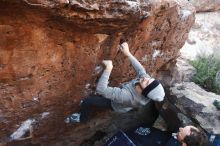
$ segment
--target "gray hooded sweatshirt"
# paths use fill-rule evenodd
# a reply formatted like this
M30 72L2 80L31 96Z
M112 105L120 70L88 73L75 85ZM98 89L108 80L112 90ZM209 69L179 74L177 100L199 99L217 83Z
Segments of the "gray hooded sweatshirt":
M121 113L127 112L133 109L134 108L138 108L147 104L150 100L151 99L143 96L143 95L138 93L135 89L135 83L139 82L140 78L145 77L150 77L150 75L146 73L145 69L144 68L135 57L131 55L131 56L128 57L137 74L136 78L128 82L121 84L123 85L119 88L120 87L110 87L108 86L110 74L109 72L104 71L99 80L96 89L97 93L112 101L111 104L114 110L118 112L123 112ZM153 100L158 101L162 101L164 97L159 97L161 98L151 98Z

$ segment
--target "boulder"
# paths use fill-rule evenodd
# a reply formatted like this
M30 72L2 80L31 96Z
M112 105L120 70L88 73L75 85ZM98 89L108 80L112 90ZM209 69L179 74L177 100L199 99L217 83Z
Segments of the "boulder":
M208 12L212 11L216 11L220 9L220 1L218 0L188 0L196 9L197 12L205 12L210 11Z
M168 70L162 71L161 70L160 75L162 79L164 86L171 87L169 86L173 86L173 84L178 83L187 82L191 81L192 77L195 75L196 71L196 69L190 64L188 59L184 58L183 56L179 56L176 60L165 66L164 68Z
M170 102L174 105L175 105L178 110L190 120L193 121L190 123L194 123L199 125L208 132L211 133L220 134L220 113L218 109L213 105L213 102L220 99L220 95L215 94L204 90L194 83L192 82L184 82L179 84L175 84L174 86L169 89L169 93L167 96Z
M73 146L78 144L95 133L99 125L94 125L88 128L88 125L76 125L74 128L64 124L65 117L72 113L79 110L79 104L81 99L94 92L96 82L103 68L100 64L103 59L112 59L114 66L110 85L115 86L134 77L134 70L132 70L128 60L116 49L121 39L128 41L131 52L136 56L152 75L160 77L158 72L162 71L164 65L177 58L179 50L183 45L188 36L189 31L194 22L195 9L187 2L178 2L174 0L168 1L144 1L116 0L112 1L100 0L90 0L86 1L72 0L14 0L8 1L4 0L0 0L0 112L0 142L8 142L12 135L22 129L22 125L28 122L29 124L22 132L28 135L29 130L32 129L31 142L36 143L46 143L58 141L57 135L67 135L63 133L73 134L69 138ZM101 114L96 120L97 122L105 116ZM84 127L85 131L80 131L80 127Z

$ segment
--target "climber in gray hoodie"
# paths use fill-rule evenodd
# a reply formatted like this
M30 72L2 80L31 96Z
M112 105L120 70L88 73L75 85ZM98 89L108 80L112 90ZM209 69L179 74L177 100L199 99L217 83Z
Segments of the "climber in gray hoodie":
M113 68L112 61L110 60L103 60L103 64L105 65L105 69L100 78L97 85L96 90L99 95L93 95L86 98L81 102L80 113L75 113L66 118L65 121L67 123L84 122L88 120L89 114L92 110L92 106L95 106L103 108L108 108L117 112L126 113L134 108L138 108L147 105L150 100L157 101L163 101L165 94L164 89L159 81L151 77L146 72L144 68L134 56L130 53L128 44L125 42L120 45L119 49L121 50L124 55L128 57L137 74L135 79L132 80L123 84L119 87L112 87L108 86L109 79L111 72Z

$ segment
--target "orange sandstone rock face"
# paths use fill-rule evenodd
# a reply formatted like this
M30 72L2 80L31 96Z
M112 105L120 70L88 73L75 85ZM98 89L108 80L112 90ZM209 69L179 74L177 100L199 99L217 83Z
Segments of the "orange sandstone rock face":
M0 130L0 141L7 141L10 135L18 129L22 122L32 118L35 125L33 132L33 139L39 143L46 140L55 138L59 135L66 132L67 128L63 121L66 116L73 112L78 110L80 100L90 94L94 92L96 82L102 70L101 61L104 59L112 59L114 67L111 77L111 81L110 85L115 86L134 77L135 74L128 61L117 49L120 39L124 39L128 41L131 51L141 62L146 68L148 72L155 76L161 71L164 65L177 58L179 50L183 45L188 35L189 30L194 22L194 9L187 3L182 3L174 1L124 1L116 0L112 1L100 0L77 1L75 0L58 0L54 1L46 0L24 0L10 1L0 0Z

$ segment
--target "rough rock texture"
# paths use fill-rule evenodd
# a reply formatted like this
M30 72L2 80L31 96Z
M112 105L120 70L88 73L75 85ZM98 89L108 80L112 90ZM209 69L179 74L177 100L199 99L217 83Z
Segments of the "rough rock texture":
M204 12L211 11L215 11L220 9L220 0L188 0L196 9L197 12Z
M187 82L191 81L192 77L195 75L196 71L196 69L190 64L188 59L184 58L183 56L179 56L177 59L167 66L165 67L169 69L169 70L161 72L161 73L163 77L163 83L168 86L171 86L176 83Z
M106 115L101 115L94 120L103 124L91 125L93 124L71 126L65 125L63 121L66 116L73 112L78 110L80 100L89 94L93 92L98 77L103 67L99 65L102 59L113 59L114 68L111 80L111 85L118 85L122 82L129 80L134 76L134 72L128 62L121 53L116 48L121 38L127 40L130 46L131 51L144 65L151 74L155 76L160 76L159 72L164 70L164 65L177 58L179 50L183 45L188 36L188 32L194 21L194 15L195 11L193 7L187 3L183 3L172 1L126 1L116 0L112 1L98 0L81 1L71 0L13 0L9 1L5 0L0 0L0 130L0 142L7 142L10 135L17 130L22 129L22 122L33 121L23 129L32 127L33 130L32 143L46 143L64 138L65 135L70 135L68 141L73 145L78 145L87 138L92 136L99 127L104 129L101 125L106 124L115 123L110 120L103 120Z
M211 55L213 54L216 58L220 58L220 43L219 45L220 39L220 12L208 12L204 13L197 13L196 16L195 24L193 26L189 34L189 36L185 44L181 50L181 56L182 56L187 59L195 59L197 55Z
M210 92L208 92L204 90L194 83L192 82L184 82L180 84L175 84L174 87L171 87L170 90L168 97L171 103L173 103L183 114L194 122L198 123L202 128L211 133L214 132L212 133L220 134L220 113L214 105L212 104L214 100L219 99L220 99L220 96Z

